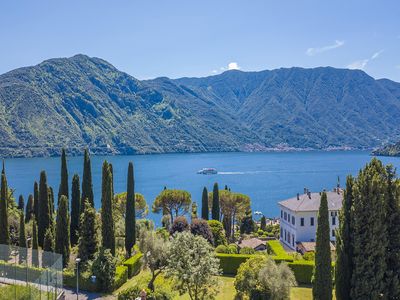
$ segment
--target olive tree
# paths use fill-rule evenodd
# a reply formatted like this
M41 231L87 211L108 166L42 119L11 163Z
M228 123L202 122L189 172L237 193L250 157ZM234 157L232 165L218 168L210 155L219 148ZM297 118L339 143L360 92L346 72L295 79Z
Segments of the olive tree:
M187 231L179 233L175 233L171 243L166 274L176 280L176 287L182 296L186 292L192 300L213 299L218 291L218 282L215 276L219 274L219 261L216 257L212 247L207 240L200 236L196 236Z

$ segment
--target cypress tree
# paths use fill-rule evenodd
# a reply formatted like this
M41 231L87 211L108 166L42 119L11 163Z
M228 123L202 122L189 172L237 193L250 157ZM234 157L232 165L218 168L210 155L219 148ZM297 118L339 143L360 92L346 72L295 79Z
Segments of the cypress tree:
M215 220L220 221L220 209L219 196L219 192L218 185L219 184L215 183L213 188L212 207L212 219Z
M266 230L266 218L264 215L261 217L260 224L260 229L264 231Z
M208 192L206 187L203 188L202 197L202 219L207 220L209 220L209 211L208 196Z
M37 224L35 219L33 219L32 230L32 265L38 267L39 265L39 255L38 248L39 250L38 239L38 231Z
M331 262L330 233L328 204L326 191L324 191L321 196L321 200L318 215L316 239L315 263L313 289L312 288L313 295L313 299L318 300L332 300L332 285Z
M84 203L84 208L83 212L80 217L79 237L78 244L78 255L81 259L84 266L89 260L93 260L96 252L98 251L98 242L96 228L96 211L87 200Z
M19 240L19 264L20 264L27 259L27 250L25 228L25 223L23 209L20 213L20 217Z
M64 269L68 264L70 255L70 224L68 204L68 200L65 195L61 195L57 212L56 228L55 251L57 253L62 254L63 260L63 265Z
M353 188L354 203L352 211L353 215L353 230L354 242L351 299L378 299L383 295L387 295L387 288L385 282L385 275L387 270L386 259L386 252L388 243L386 221L386 203L385 194L387 190L385 169L380 161L374 158L359 174Z
M82 196L81 198L84 203L86 199L88 199L90 204L94 207L94 203L93 188L92 182L91 163L90 156L88 150L89 149L85 149L84 156L84 164L82 182Z
M102 231L102 247L106 249L110 249L112 255L115 255L115 239L114 224L112 208L112 197L113 199L112 190L112 177L110 168L108 163L104 160L102 171L102 207L101 211Z
M67 165L66 154L65 149L62 149L61 162L61 180L59 188L58 197L58 201L60 201L61 196L64 195L68 198L67 199L69 198L68 179L68 174Z
M131 251L136 242L136 234L135 230L136 226L135 198L134 177L134 173L133 164L134 163L130 162L128 167L127 184L127 194L126 205L125 228L125 247L128 257L132 256L131 255Z
M8 221L8 208L7 204L8 200L8 190L6 176L4 169L4 161L3 164L3 170L1 176L0 198L0 244L10 245L10 241L9 228Z
M38 220L39 216L39 187L37 182L35 180L34 187L34 193L33 195L34 199L34 203L33 203L35 219Z
M42 171L40 175L39 192L39 197L38 204L39 208L38 213L39 214L38 219L38 238L39 246L43 247L44 240L44 236L47 229L51 227L51 215L49 199L49 192L47 182L47 177L45 171Z
M33 208L34 203L34 199L32 194L30 194L28 198L27 204L25 210L25 223L27 223L31 220L32 216L34 213L34 206Z
M55 249L53 230L51 228L47 228L45 233L43 246L42 259L42 267L50 267L52 264L53 253Z
M387 267L388 269L386 273L387 281L387 299L400 299L400 226L400 183L396 176L393 166L390 165L386 167L387 177L387 191L386 195L387 207L386 217L388 231L387 262Z
M337 300L343 300L350 299L351 283L353 268L353 245L352 218L351 211L353 204L353 190L354 180L352 176L348 176L346 182L346 188L344 194L342 208L339 215L339 226L336 238L336 251L337 257L335 267L335 291Z
M70 241L72 246L76 245L78 243L79 231L80 214L84 212L84 207L81 207L80 188L80 182L79 175L75 174L72 179L72 183L71 204L71 212L70 233L71 237Z
M23 211L24 209L25 204L24 203L24 199L22 195L19 196L18 205L18 209Z
M50 216L52 217L54 214L55 210L55 206L54 195L53 189L54 188L50 187L48 189L48 194L50 210ZM51 219L52 221L52 218Z

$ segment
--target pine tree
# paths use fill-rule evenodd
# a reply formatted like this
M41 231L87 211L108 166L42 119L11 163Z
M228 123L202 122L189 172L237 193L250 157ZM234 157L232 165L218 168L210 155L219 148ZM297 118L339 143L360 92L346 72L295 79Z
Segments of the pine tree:
M133 164L134 163L130 162L128 167L127 184L127 194L126 205L125 228L125 247L128 257L132 256L131 255L131 251L136 242L136 230L135 232L136 226L135 198L134 177L134 173Z
M42 267L50 267L53 263L53 253L55 249L54 236L53 231L51 228L47 228L45 233L43 246L42 259Z
M364 169L360 171L357 179L353 187L354 204L352 209L353 219L352 225L354 240L353 265L351 299L379 299L381 294L386 295L385 274L387 270L386 259L386 252L388 244L386 218L386 203L385 194L387 190L385 169L380 161L374 158Z
M82 181L82 195L81 199L83 203L84 203L86 199L88 199L93 208L94 206L93 186L92 181L91 162L89 153L88 149L85 149L84 156L84 165Z
M79 229L80 215L85 210L81 208L80 187L80 182L79 175L75 174L72 179L72 183L71 204L71 212L70 233L71 237L70 241L72 246L76 245L78 243L79 233Z
M212 219L215 220L219 221L220 219L220 211L219 196L219 192L218 185L219 184L215 183L213 188L212 207Z
M19 196L18 205L18 209L23 211L24 210L25 202L24 204L24 199L22 195Z
M202 219L207 220L209 220L209 211L208 196L208 192L206 187L203 188L202 197Z
M326 191L324 191L321 196L321 200L318 215L316 239L315 263L313 289L313 299L318 300L332 300L332 285L331 262L330 233L328 204Z
M30 194L28 198L27 204L25 210L25 223L27 223L31 220L32 216L34 213L34 206L33 208L34 203L34 199L32 194Z
M68 198L67 199L69 198L68 179L68 174L67 165L66 154L65 149L62 149L61 162L61 180L59 188L58 197L58 202L59 202L62 195L64 195Z
M68 204L68 200L66 196L62 195L59 201L59 204L57 212L56 227L55 251L55 252L61 254L62 254L63 260L63 265L64 269L68 264L69 262L70 252L70 224Z
M32 265L38 267L39 265L39 255L38 234L38 230L36 221L34 218L32 226Z
M34 199L34 203L33 203L35 219L38 220L39 216L39 187L37 182L35 180L34 187L34 193L33 195Z
M335 291L337 300L343 300L350 299L351 283L353 268L353 243L352 220L351 210L353 205L353 190L354 180L352 176L348 176L346 182L346 189L344 193L342 208L339 217L339 226L336 238L336 251L337 257L335 267Z
M102 231L102 247L105 249L110 249L112 255L115 255L115 241L114 224L112 208L112 201L113 197L112 192L112 177L110 168L108 163L105 160L103 164L102 177L102 207L101 211Z
M25 223L23 209L20 213L19 240L19 264L20 264L27 259L27 250L25 228Z
M388 238L387 255L387 267L388 269L386 273L387 289L387 299L400 299L400 226L400 181L396 177L395 171L391 165L386 167L387 177L387 191L386 195L387 207L386 218L389 240Z
M39 208L38 213L39 214L38 219L38 238L39 246L43 247L44 240L44 236L47 229L51 227L51 209L49 201L49 192L47 182L47 177L45 171L42 171L40 175L39 192L39 197L38 204Z
M0 244L10 245L10 242L9 228L8 221L8 192L7 181L5 172L4 167L4 161L3 164L3 170L1 176L0 198Z
M87 200L84 204L85 209L80 217L79 239L78 242L78 255L81 259L84 266L89 260L93 260L96 252L98 251L98 243L96 227L96 211Z

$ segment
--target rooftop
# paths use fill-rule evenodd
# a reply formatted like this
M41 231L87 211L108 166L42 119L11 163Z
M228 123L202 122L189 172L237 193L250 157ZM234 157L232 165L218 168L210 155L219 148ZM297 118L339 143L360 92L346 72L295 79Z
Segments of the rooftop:
M266 243L265 242L259 239L255 238L249 238L251 239L247 239L243 240L238 244L239 248L248 247L255 249L256 248L262 245L264 245L265 247Z
M318 211L320 205L321 195L320 193L304 193L289 199L279 202L279 206L280 205L286 208L295 212L306 211ZM339 210L342 206L343 193L342 190L339 190L339 193L336 191L327 192L328 208L329 211L335 210Z

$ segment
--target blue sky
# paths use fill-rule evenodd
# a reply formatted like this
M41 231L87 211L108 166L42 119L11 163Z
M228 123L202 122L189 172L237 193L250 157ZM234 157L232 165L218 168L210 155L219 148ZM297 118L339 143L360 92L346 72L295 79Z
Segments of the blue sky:
M61 0L55 1L10 0L0 2L0 74L18 67L36 64L46 59L56 57L67 57L80 53L103 58L122 70L140 79L167 76L173 78L185 76L206 76L218 73L230 68L239 68L246 71L296 66L306 67L329 66L344 68L348 67L362 69L375 78L387 78L400 82L400 1L369 1L365 0L329 1L257 1L207 1L172 0L146 1Z

